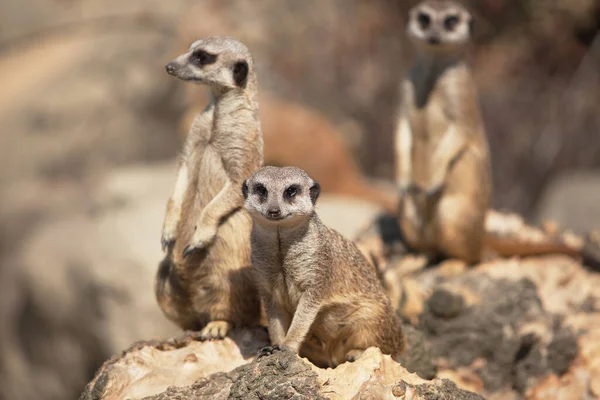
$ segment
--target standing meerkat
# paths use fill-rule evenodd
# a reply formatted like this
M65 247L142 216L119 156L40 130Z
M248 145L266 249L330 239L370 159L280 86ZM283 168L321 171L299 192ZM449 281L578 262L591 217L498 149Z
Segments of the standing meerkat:
M311 179L304 171L294 167L264 167L246 181L242 189L245 199L245 207L253 219L251 239L254 277L266 311L271 342L275 346L282 346L298 353L320 367L334 367L346 361L354 361L368 347L377 346L385 353L397 358L405 346L399 320L373 268L354 244L323 224L315 212L314 207L320 192L320 185Z
M400 109L395 137L396 147L396 178L401 193L399 223L406 242L416 251L459 258L470 264L480 261L484 249L503 256L561 253L577 257L582 256L582 251L561 243L525 243L498 237L485 231L485 221L492 194L491 165L487 139L480 111L476 86L465 58L465 53L473 31L473 17L463 6L451 1L425 0L411 9L406 32L416 48L416 59L402 85L403 102Z
M454 2L427 0L411 8L407 29L408 36L415 45L417 53L415 62L403 83L403 101L396 130L397 182L401 191L400 212L400 225L407 242L415 250L430 253L442 253L471 263L479 261L483 244L485 216L490 203L492 189L490 157L482 119L480 113L476 87L465 59L464 54L472 34L473 18L467 10Z
M224 36L213 36L193 43L189 50L165 66L168 73L182 80L205 85L210 88L212 96L210 104L195 119L181 154L174 192L168 201L162 233L162 246L168 253L158 270L155 288L157 299L165 315L184 329L201 329L200 338L223 338L233 326L247 326L258 322L260 314L260 302L250 275L250 241L251 219L243 208L243 198L240 188L245 179L262 166L263 146L261 130L258 118L257 83L252 56L247 47L238 41Z

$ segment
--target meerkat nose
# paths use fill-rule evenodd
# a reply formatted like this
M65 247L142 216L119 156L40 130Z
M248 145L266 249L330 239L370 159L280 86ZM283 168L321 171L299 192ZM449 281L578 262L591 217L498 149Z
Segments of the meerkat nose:
M167 64L165 68L167 73L173 75L175 71L175 67L172 62L171 62Z
M269 208L267 212L270 218L271 217L279 217L281 214L281 210L278 208Z
M436 36L430 36L428 40L429 44L433 45L437 45L440 44L440 38Z

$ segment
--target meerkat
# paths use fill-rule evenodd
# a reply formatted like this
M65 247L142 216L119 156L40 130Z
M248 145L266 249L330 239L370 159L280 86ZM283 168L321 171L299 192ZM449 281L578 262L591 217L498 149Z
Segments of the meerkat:
M376 346L396 359L404 348L404 341L399 321L378 277L376 271L353 243L323 224L315 212L315 206L321 187L302 170L295 167L278 167L268 166L259 170L243 184L244 206L253 219L251 238L254 277L267 315L270 338L273 346L287 348L321 367L334 367L344 362L356 360L367 347ZM274 348L269 346L265 351L269 352Z
M474 23L473 16L463 6L451 1L425 0L411 9L406 33L416 48L416 60L402 84L403 99L395 132L396 178L400 193L399 224L406 243L416 251L459 258L470 264L480 261L482 254L514 255L521 256L554 253L581 256L581 252L562 243L524 243L498 237L485 231L486 215L491 201L492 187L491 164L488 143L480 111L477 89L465 57L466 50L471 40Z
M397 182L401 193L399 223L406 241L415 250L427 253L441 253L473 263L480 260L483 242L485 215L490 203L492 190L490 157L482 119L480 114L476 87L465 59L464 54L472 34L473 18L467 10L454 2L427 0L410 9L407 33L416 48L416 60L402 86L403 103L399 115L395 137L396 143Z
M208 86L212 96L211 102L195 119L181 154L174 191L168 201L162 231L162 245L167 254L160 266L156 277L155 294L165 315L184 329L199 330L202 339L223 338L233 326L252 326L260 318L260 302L250 274L250 242L251 218L243 208L243 198L240 188L245 179L262 166L263 144L260 123L258 118L257 81L253 59L247 47L237 40L223 36L214 36L193 42L189 50L166 65L166 72L182 80Z

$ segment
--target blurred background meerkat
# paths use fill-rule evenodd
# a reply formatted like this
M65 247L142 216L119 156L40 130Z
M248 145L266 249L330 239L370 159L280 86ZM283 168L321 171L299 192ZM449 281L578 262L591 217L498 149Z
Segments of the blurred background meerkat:
M511 238L503 238L485 229L492 196L492 178L489 146L481 114L477 87L466 58L466 52L472 41L474 17L466 8L453 1L426 0L413 7L408 14L407 34L416 49L415 60L402 85L402 100L395 134L396 152L396 178L401 197L399 211L399 224L405 240L412 249L428 254L455 257L471 264L478 262L483 255L522 256L555 253L560 253L585 259L584 248L559 242L530 243Z
M397 181L401 195L399 220L402 231L409 245L415 250L430 253L439 253L458 258L470 263L479 261L481 254L485 216L490 203L492 187L490 158L483 124L480 113L476 87L464 57L464 52L471 39L473 18L466 9L454 2L427 0L411 9L406 32L416 47L416 59L402 86L403 101L396 130Z

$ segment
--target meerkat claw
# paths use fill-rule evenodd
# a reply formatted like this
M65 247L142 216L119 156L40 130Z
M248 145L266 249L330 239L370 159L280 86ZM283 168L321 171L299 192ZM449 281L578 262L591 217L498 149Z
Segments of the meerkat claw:
M188 257L191 254L196 250L196 248L191 246L192 245L187 245L184 249L182 254L184 258Z
M162 251L164 252L173 244L174 240L175 239L167 239L163 237L162 236L161 241Z
M263 358L263 357L271 355L278 351L285 351L285 348L282 346L276 344L274 345L266 346L261 349L257 355L257 360Z
M429 198L433 198L439 196L442 192L444 190L445 186L444 184L438 184L440 185L435 185L431 187L426 190L426 196Z

